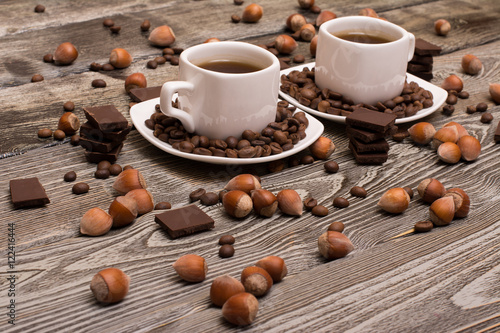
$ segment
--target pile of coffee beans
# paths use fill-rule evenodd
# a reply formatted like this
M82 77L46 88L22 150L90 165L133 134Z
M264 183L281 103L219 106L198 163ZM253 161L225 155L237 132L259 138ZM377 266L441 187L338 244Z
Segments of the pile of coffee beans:
M291 106L285 101L278 102L275 121L268 124L260 133L249 130L245 130L239 138L231 136L224 140L220 139L210 139L205 136L200 136L186 131L178 119L164 115L160 110L159 105L156 105L155 111L150 118L145 121L145 125L152 130L155 137L162 141L169 143L174 148L183 152L209 156L214 156L234 158L248 158L263 157L277 154L292 149L298 142L306 137L305 131L308 125L308 121L304 112L296 112L294 115L295 107Z
M357 105L371 110L394 114L399 118L414 116L418 111L433 106L433 96L431 92L421 87L415 82L406 82L401 95L386 101L379 102L375 105L360 104L355 105L351 99L339 93L330 90L326 88L322 89L315 85L315 70L305 67L302 71L294 70L287 75L283 74L281 77L281 83L280 90L294 98L301 104L318 111L334 115L345 116L349 115Z

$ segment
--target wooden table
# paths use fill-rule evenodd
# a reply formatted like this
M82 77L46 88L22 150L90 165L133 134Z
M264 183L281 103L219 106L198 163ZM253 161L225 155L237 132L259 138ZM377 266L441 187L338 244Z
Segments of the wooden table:
M408 139L399 144L391 140L389 160L381 166L357 166L348 149L344 126L323 120L325 135L333 140L337 148L332 158L341 166L338 174L325 174L322 161L270 173L266 165L232 166L211 165L178 158L155 148L135 130L129 135L118 161L122 165L130 164L142 172L156 201L170 201L175 208L189 204L188 193L200 187L216 192L234 175L250 171L261 176L264 187L275 192L285 188L295 188L304 199L310 195L329 208L329 215L321 218L306 212L299 218L275 214L271 219L251 216L238 221L228 217L220 206L202 207L216 222L215 230L172 241L153 220L157 210L138 218L133 224L93 239L79 234L79 219L91 207L107 208L117 194L111 187L114 177L102 181L93 177L95 165L86 162L82 148L36 136L38 128L55 128L67 100L76 103L75 114L83 121L83 106L113 104L129 119L129 98L124 91L124 79L133 72L145 73L150 87L176 78L179 68L168 64L147 70L146 62L161 54L161 49L150 46L138 27L145 18L155 27L167 23L178 36L174 46L185 48L215 36L222 40L241 40L256 44L266 44L285 31L285 20L291 13L300 12L313 22L316 15L299 8L295 0L259 0L265 14L258 24L232 23L230 17L243 11L231 1L45 1L46 13L34 13L35 2L4 0L0 5L0 118L0 189L2 263L0 289L2 312L1 330L12 332L101 332L163 331L170 332L217 332L238 330L222 318L220 309L211 305L208 297L211 280L224 273L238 278L242 269L269 255L280 255L287 263L289 275L260 300L257 320L244 330L283 332L347 331L356 332L492 332L500 330L500 147L492 138L500 117L500 109L488 95L488 83L500 82L500 2L489 0L316 1L317 5L340 16L356 15L361 8L371 7L388 20L443 48L442 55L434 58L434 85L454 72L462 78L471 98L459 101L452 116L445 116L439 111L424 119L437 127L454 120L465 126L482 143L482 153L476 162L448 165L439 161L433 148L416 146ZM405 213L391 216L375 206L382 194L391 187L410 186L415 190L420 181L429 177L438 178L445 186L465 189L472 201L470 215L427 233L391 238L413 227L414 223L428 218L428 206L416 195ZM120 268L131 277L130 292L122 303L110 306L98 305L89 289L91 277L100 270L111 266ZM52 203L40 208L14 210L10 200L9 179L38 176ZM318 254L317 237L335 220L346 223L345 233L356 247L346 258L327 262ZM196 253L207 259L209 270L207 280L197 284L183 283L173 270L172 263L183 254ZM107 62L111 48L123 47L135 57L132 65L126 69L107 72L89 72L90 62ZM81 54L73 65L60 67L42 62L42 57L64 41L74 42ZM88 194L77 196L71 193L71 183L63 182L63 174L72 170L92 187ZM470 53L480 57L485 68L476 76L466 75L460 67L461 56ZM218 256L218 238L227 233L236 237L234 258L222 259ZM479 122L480 114L466 114L465 106L486 102L495 119L490 125ZM12 270L8 265L8 223L15 224L15 264ZM436 36L432 24L438 17L450 20L453 29L447 37ZM369 193L365 199L351 197L348 190L355 185L363 186ZM350 199L350 207L341 210L332 207L332 198L338 196ZM109 16L123 29L114 35L101 22ZM308 43L301 42L294 54L302 54L311 62ZM10 299L15 301L15 326L7 323ZM104 89L92 89L91 80L102 77L108 84ZM6 277L15 275L15 295L7 295L11 286ZM45 81L30 83L33 74L43 74Z

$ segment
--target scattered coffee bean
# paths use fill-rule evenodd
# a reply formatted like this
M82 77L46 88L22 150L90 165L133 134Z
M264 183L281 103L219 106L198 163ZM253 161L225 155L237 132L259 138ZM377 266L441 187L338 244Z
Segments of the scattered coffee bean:
M335 197L333 201L333 206L337 208L345 208L349 206L349 201L347 199L340 197Z
M78 146L80 141L80 136L77 134L75 134L70 137L70 141L71 145L76 146Z
M319 6L315 5L313 5L312 7L311 5L310 11L315 14L319 14L322 10Z
M293 62L296 63L303 63L305 61L305 57L303 55L299 54L293 57Z
M343 232L344 228L344 224L342 222L336 221L330 224L327 230L330 231L332 231Z
M143 31L148 31L150 29L151 25L150 21L147 19L145 19L141 24L140 29Z
M235 251L233 246L228 244L225 244L221 246L219 250L219 256L222 258L228 258L233 256Z
M189 194L190 201L193 202L200 200L201 196L203 196L206 192L206 190L202 188L197 188L199 189L195 190Z
M480 120L483 123L490 123L493 119L493 115L491 113L487 112L486 112L482 114Z
M302 157L300 161L302 165L303 164L312 164L314 161L314 157L311 155L306 155Z
M337 162L333 161L327 161L329 162L325 162L324 165L325 171L329 173L334 173L338 172L339 168Z
M113 33L119 33L120 29L121 31L121 26L112 26L111 28L110 26L110 31Z
M486 103L482 102L476 105L476 111L479 112L484 112L488 109L488 105Z
M432 230L433 228L433 223L430 221L418 221L414 226L414 231L417 233L427 232Z
M461 99L468 99L469 97L469 93L467 91L463 91L463 89L457 96Z
M455 110L455 107L452 105L447 104L443 107L442 112L443 114L447 116L448 116L452 115Z
M412 188L410 187L403 187L403 188L407 193L409 195L410 199L412 199L414 195L414 192Z
M213 192L205 192L200 198L201 205L202 204L207 206L211 206L217 204L219 201L219 195Z
M233 1L235 5L242 5L244 2L244 0L235 0Z
M67 111L73 111L75 107L75 105L72 101L68 101L63 104L63 109Z
M285 166L285 162L282 160L274 160L276 161L272 161L267 165L267 169L272 173L279 172L283 170Z
M171 56L173 57L170 60L170 64L175 66L179 65L179 57L175 56Z
M171 204L168 202L162 201L164 202L159 202L155 205L154 209L157 210L164 210L171 209Z
M231 19L233 23L239 23L241 21L241 17L239 15L233 14L232 16L231 14Z
M106 71L113 71L115 69L114 66L109 63L105 63L107 64L102 65L101 70Z
M316 206L312 208L311 213L316 216L321 216L319 217L327 216L328 214L328 208L324 206L320 205L316 205Z
M52 63L53 61L53 55L49 53L49 54L44 55L43 57L43 61L47 63Z
M402 130L404 131L399 131L395 133L391 136L393 140L397 142L401 142L404 141L405 138L409 137L409 132L406 130Z
M53 135L52 130L51 130L47 128L43 128L43 129L38 130L38 137L43 138L47 138L52 136Z
M147 68L154 69L156 69L158 67L158 63L154 60L151 60L147 62Z
M313 198L308 198L304 200L304 206L307 211L311 211L316 205L317 207L317 200Z
M97 164L97 165L96 169L99 170L104 169L106 170L110 168L111 164L109 161L105 160L101 161Z
M112 27L114 25L114 21L111 19L108 18L103 21L103 25L106 27Z
M39 4L35 6L34 11L34 12L39 13L43 13L45 10L45 6L44 6L40 4Z
M231 235L224 235L222 236L221 236L218 243L220 244L218 245L223 245L227 244L231 245L235 243L235 238Z
M66 137L65 133L61 130L58 129L53 132L53 135L54 139L61 141L62 140Z
M166 63L166 59L164 57L160 56L158 57L157 57L153 60L156 61L158 65L161 65Z
M72 171L67 172L64 176L64 181L68 182L72 182L76 180L77 176L76 172Z
M97 169L94 174L95 178L100 179L105 179L109 178L110 174L109 169Z
M88 184L86 183L81 182L73 185L72 190L73 193L78 195L81 194L86 193L88 192L90 188Z
M466 107L466 113L471 114L476 112L476 106L470 105Z
M112 164L108 169L110 173L110 174L115 176L120 174L122 171L122 167L118 164Z
M358 197L365 198L367 195L367 191L363 188L359 186L355 186L351 188L350 193L352 195Z
M44 80L44 77L40 74L36 74L32 76L31 81L32 82L40 82Z
M123 170L133 169L134 168L130 165L127 165L123 167Z
M456 104L458 100L457 101L457 96L453 94L449 94L446 100L446 103L450 105L454 105Z
M106 82L104 80L100 79L96 79L94 80L93 80L91 84L92 84L92 87L97 88L102 88L106 87Z
M98 63L94 62L92 62L90 66L90 70L93 71L100 71L102 69L102 65Z

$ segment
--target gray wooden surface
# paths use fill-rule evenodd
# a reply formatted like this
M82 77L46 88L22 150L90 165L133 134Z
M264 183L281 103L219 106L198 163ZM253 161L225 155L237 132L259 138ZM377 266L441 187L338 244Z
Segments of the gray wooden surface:
M132 165L142 171L156 202L169 200L175 208L188 204L188 193L200 187L215 191L221 189L230 177L245 171L260 174L265 188L275 192L285 188L295 188L304 199L310 195L329 208L329 215L321 218L305 213L300 219L276 214L267 220L253 215L238 221L228 217L220 206L202 207L216 222L215 230L171 241L154 221L154 211L137 219L131 226L114 230L102 237L90 238L79 235L79 220L85 211L95 206L106 209L117 194L111 187L114 179L99 180L92 177L96 166L86 162L81 148L36 137L36 131L43 127L55 128L65 101L76 102L75 114L84 119L82 107L112 103L128 118L129 100L122 85L127 75L143 71L151 87L176 78L179 68L165 64L154 70L146 69L146 62L161 54L161 49L151 47L138 25L149 18L154 26L169 24L177 35L175 46L188 47L212 37L266 44L285 31L284 24L289 14L302 11L310 21L316 16L299 9L296 0L260 0L265 13L259 24L230 23L230 16L244 9L230 1L45 1L46 13L33 13L34 1L4 1L0 5L0 157L0 242L4 256L0 270L1 331L18 332L129 332L142 331L195 332L245 331L298 332L494 332L500 330L500 147L492 138L500 117L500 107L489 98L488 83L500 83L500 2L493 0L445 1L315 1L323 9L331 10L339 16L354 15L363 7L372 7L382 16L422 38L442 46L443 54L435 58L433 83L438 84L452 72L462 77L471 99L458 101L454 115L447 117L438 112L424 119L439 127L452 120L462 124L482 143L482 154L476 162L448 165L440 162L431 147L417 147L407 139L402 143L390 142L389 160L382 166L357 166L348 150L343 126L322 120L326 134L338 146L332 158L341 166L338 174L325 174L322 161L269 173L266 165L220 166L184 160L157 149L134 130L127 139L118 163ZM211 306L208 296L211 281L222 273L238 277L243 268L268 255L284 257L290 274L260 300L258 317L251 326L241 329L224 322L219 309ZM415 186L427 177L437 178L447 187L462 187L472 199L470 216L428 233L390 239L428 217L428 207L415 195L408 210L399 215L389 215L376 208L377 199L390 187ZM88 287L96 271L112 266L123 269L131 278L130 292L123 302L110 306L97 305ZM51 201L47 207L13 210L8 187L8 180L36 175L44 186ZM346 223L345 233L355 245L355 251L342 259L326 262L317 251L317 238L335 219ZM170 265L179 257L189 252L205 256L210 270L206 280L198 285L181 282ZM8 301L7 224L16 222L16 326L7 324ZM128 69L97 73L87 70L91 61L105 63L113 47L124 47L135 57ZM81 54L72 66L58 67L41 62L44 55L66 40L75 43ZM475 77L463 73L460 66L461 56L470 53L481 58L485 70ZM69 170L77 171L79 181L87 181L91 187L90 193L76 197L62 177ZM217 240L223 233L236 236L235 257L219 259ZM479 114L465 114L465 106L485 101L495 118L492 124L481 124ZM446 38L434 35L433 22L438 18L447 18L454 28ZM338 195L350 199L351 205L342 211L332 207L331 200ZM363 186L369 193L366 199L353 198L347 193L353 185ZM108 16L123 28L118 35L113 35L101 23ZM96 78L106 79L108 87L94 90L89 83ZM297 51L311 61L307 43L301 42ZM46 77L44 82L30 83L31 76L38 73Z

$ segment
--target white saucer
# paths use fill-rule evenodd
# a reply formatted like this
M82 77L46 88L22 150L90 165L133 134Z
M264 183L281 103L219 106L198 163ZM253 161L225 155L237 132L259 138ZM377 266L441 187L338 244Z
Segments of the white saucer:
M252 158L232 158L213 156L208 156L182 152L174 148L169 144L158 139L153 135L153 131L145 126L145 122L155 111L155 105L159 103L159 98L149 100L139 103L133 106L130 110L131 119L135 127L144 138L157 147L171 154L188 159L203 162L215 164L240 165L245 164L252 164L268 162L281 159L289 156L301 151L311 145L316 139L320 137L324 130L323 124L319 121L306 113L309 124L306 130L306 137L295 145L293 149L274 155L264 157Z
M436 111L443 105L447 98L448 94L445 90L429 82L419 78L411 74L407 73L407 81L410 82L414 81L421 87L429 91L433 94L433 104L431 107L420 110L414 115L409 117L399 118L395 120L396 124L411 122L420 119L429 115ZM284 93L280 90L279 93L281 98L301 109L313 115L339 123L345 123L345 116L332 115L318 111L303 105L294 98L289 95ZM301 71L305 67L314 68L315 62L304 64L280 71L280 74L288 74L292 71L297 70Z

